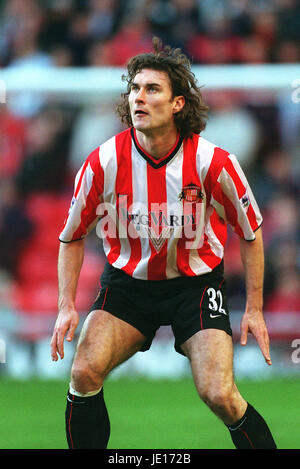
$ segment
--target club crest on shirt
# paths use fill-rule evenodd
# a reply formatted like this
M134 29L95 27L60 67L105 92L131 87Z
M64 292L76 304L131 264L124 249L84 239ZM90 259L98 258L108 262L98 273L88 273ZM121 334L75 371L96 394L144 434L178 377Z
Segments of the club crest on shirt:
M192 183L189 184L182 188L182 190L179 195L179 199L180 201L184 200L187 202L191 202L191 203L195 202L199 202L201 203L204 197L204 196L200 187Z

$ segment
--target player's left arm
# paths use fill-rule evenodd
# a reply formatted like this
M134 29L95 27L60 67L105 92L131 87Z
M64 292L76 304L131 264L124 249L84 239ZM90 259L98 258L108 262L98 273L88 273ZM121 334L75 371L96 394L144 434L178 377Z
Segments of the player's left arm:
M252 333L256 339L267 363L271 366L271 361L269 349L269 337L265 322L263 315L263 290L264 268L264 253L262 233L260 227L262 223L262 216L253 194L243 171L235 155L228 154L226 158L216 183L213 187L211 197L211 203L221 218L230 224L240 239L240 251L245 273L247 299L246 297L246 308L241 323L241 344L246 346L248 333Z
M269 336L263 314L263 292L264 270L264 253L262 231L260 227L255 233L256 237L254 241L247 241L240 238L240 247L241 257L245 272L246 292L246 308L241 323L241 336L240 341L241 345L246 345L248 332L252 334L257 341L265 360L268 365L272 364L270 355L269 344Z

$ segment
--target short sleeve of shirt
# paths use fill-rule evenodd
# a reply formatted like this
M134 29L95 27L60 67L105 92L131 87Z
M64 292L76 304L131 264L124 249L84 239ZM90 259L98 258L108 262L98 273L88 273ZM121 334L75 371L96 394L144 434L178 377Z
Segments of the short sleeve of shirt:
M221 218L228 222L239 236L247 241L251 241L255 239L255 231L261 226L263 219L256 201L243 171L235 155L229 154L226 159L223 167L219 175L216 183L212 191L212 196L211 203Z
M62 230L59 236L59 241L67 243L73 241L82 239L93 229L100 217L97 212L103 190L104 175L100 163L99 154L100 148L96 148L87 158L85 162L79 170L75 178L74 191L70 206L69 211Z

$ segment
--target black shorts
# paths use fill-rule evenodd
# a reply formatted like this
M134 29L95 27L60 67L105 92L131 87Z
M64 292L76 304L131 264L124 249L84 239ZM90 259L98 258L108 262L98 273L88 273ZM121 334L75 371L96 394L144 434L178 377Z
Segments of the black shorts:
M172 279L159 281L151 281L134 279L122 271L107 264L101 277L101 289L90 311L102 309L123 320L138 329L146 338L140 351L145 351L149 349L156 332L160 326L171 326L175 339L175 350L184 355L180 346L188 339L197 332L204 329L220 329L232 336L226 298L225 285L223 273L223 262L210 273L195 277L180 277Z

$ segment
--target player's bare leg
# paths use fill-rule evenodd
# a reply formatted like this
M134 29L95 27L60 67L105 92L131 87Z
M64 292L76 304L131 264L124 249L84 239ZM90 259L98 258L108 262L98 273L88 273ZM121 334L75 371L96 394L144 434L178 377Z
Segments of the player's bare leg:
M184 352L190 360L193 377L199 395L202 399L223 422L230 425L240 419L246 411L247 403L239 392L234 382L233 369L233 349L231 337L222 330L208 329L199 332L194 335L181 346Z
M262 417L240 394L234 381L233 366L233 349L232 338L222 330L208 329L196 333L181 346L182 349L190 361L194 381L199 395L202 399L211 409L227 426L230 432L233 442L238 449L276 449L276 445L266 423Z
M77 391L81 393L87 393L101 388L104 380L111 370L128 359L140 349L145 339L145 338L136 328L105 311L101 310L95 310L89 314L83 326L79 339L71 373L71 386Z
M95 310L87 317L81 332L71 372L71 386L68 395L66 413L66 431L69 448L84 449L103 449L107 447L110 434L110 424L102 387L106 377L112 369L126 360L141 348L145 338L138 330L121 320L102 310Z

